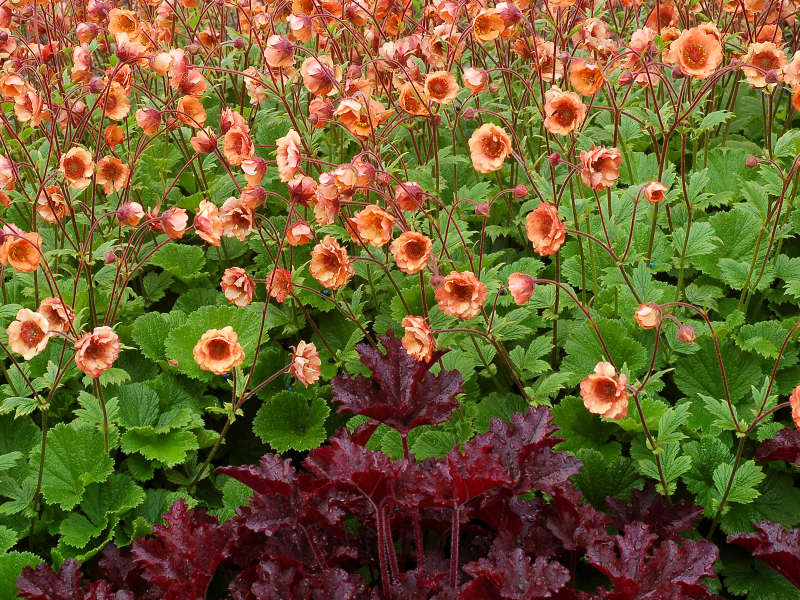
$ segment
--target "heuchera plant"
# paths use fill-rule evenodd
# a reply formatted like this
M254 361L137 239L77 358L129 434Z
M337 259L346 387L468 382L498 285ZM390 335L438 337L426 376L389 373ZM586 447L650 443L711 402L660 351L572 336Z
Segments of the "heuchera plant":
M365 446L379 425L390 426L404 437L411 424L436 424L449 419L459 406L453 399L461 390L461 375L455 371L429 372L438 357L418 362L406 353L397 339L389 335L380 338L386 354L367 346L358 347L372 378L342 376L333 380L334 398L342 411L369 418L353 430L341 429L325 446L312 450L297 468L278 454L265 455L257 466L217 468L217 472L232 477L253 490L247 504L222 525L202 509L189 509L183 500L176 502L152 536L136 539L128 551L108 546L92 569L102 574L84 586L75 560L65 561L57 575L46 564L25 568L16 586L27 600L83 600L206 599L212 579L227 588L233 600L485 599L536 600L550 598L561 600L716 599L706 585L718 556L716 545L706 540L686 540L681 537L703 513L701 508L679 502L670 507L652 484L634 493L631 502L608 498L611 518L583 501L569 478L579 473L582 463L565 452L552 450L560 441L548 407L531 407L526 414L515 413L510 422L492 418L488 431L451 450L443 458L418 461L407 449L398 460ZM604 585L589 591L575 589L576 570L590 566L607 577Z

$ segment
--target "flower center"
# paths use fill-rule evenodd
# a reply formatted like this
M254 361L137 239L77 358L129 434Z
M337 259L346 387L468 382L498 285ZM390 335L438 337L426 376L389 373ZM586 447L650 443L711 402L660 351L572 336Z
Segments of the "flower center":
M228 357L230 353L230 349L228 344L225 340L219 339L214 339L208 345L208 352L210 357L214 360L222 360Z
M408 257L412 259L417 260L421 259L425 254L425 244L417 241L413 241L406 245L406 253Z
M22 324L20 335L26 345L31 346L35 346L39 344L45 336L45 332L35 323L31 321L27 321Z
M20 239L12 245L9 251L10 259L18 263L28 262L30 258L30 252L33 250L28 248L29 242Z
M498 136L494 135L491 135L484 138L482 142L482 147L485 154L491 158L499 158L503 152L504 146Z
M446 97L449 89L449 85L444 78L433 79L429 84L428 87L431 96L435 98L440 99Z
M774 56L770 53L761 53L755 55L753 59L753 64L757 67L765 71L768 71L774 69L778 69L779 67L778 63Z
M80 177L83 171L83 167L82 162L78 159L68 159L65 163L65 170L68 175L75 178Z
M91 339L84 353L87 358L92 359L96 359L100 357L104 354L104 348L102 343L95 339Z
M469 302L472 298L472 286L465 284L454 283L452 289L452 294L454 298L461 302Z
M617 390L616 385L613 381L608 380L604 380L599 383L596 389L598 395L603 401L610 402L615 399Z
M683 54L684 62L691 68L698 68L703 66L706 62L709 54L707 49L701 43L695 43L687 46Z
M557 115L559 122L563 125L568 125L572 123L575 118L575 112L571 107L567 106L562 108L557 109L556 115Z

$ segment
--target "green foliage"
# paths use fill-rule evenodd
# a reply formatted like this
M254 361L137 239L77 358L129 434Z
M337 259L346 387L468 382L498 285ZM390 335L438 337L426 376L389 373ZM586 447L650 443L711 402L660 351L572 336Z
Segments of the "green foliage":
M253 431L276 452L284 452L289 449L301 451L317 447L326 439L325 422L330 412L326 402L318 397L310 399L296 392L282 391L275 395L260 408L253 422Z

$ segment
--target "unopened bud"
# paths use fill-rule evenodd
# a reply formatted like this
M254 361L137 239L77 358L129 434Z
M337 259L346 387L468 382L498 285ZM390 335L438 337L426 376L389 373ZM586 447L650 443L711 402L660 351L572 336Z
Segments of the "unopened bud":
M749 168L755 168L759 165L759 161L755 156L751 155L746 158L745 165Z
M489 204L484 202L485 203L480 203L475 206L475 215L483 217L488 217L490 213L490 208Z
M356 65L353 65L348 68L347 73L347 78L355 80L360 79L362 75L362 70L360 66Z
M682 325L679 329L677 333L676 338L680 341L687 343L691 343L695 341L696 335L692 327L686 325Z
M488 91L493 94L498 92L500 88L499 84L493 82L491 83L490 83L488 87Z
M780 82L776 69L770 69L765 75L765 82L768 84L776 84Z
M560 154L556 152L554 152L549 155L548 156L548 160L551 167L554 167L561 163L561 159Z
M99 94L105 89L106 85L104 81L100 78L95 77L90 80L89 85L89 89L91 93L95 94Z
M104 258L104 264L107 265L115 264L117 262L117 258L116 254L112 251L110 251L105 253Z
M676 65L672 68L672 72L671 72L673 79L683 79L685 76L680 67Z
M474 119L475 117L475 110L471 107L467 107L467 108L463 110L461 114L463 119L466 121L470 121Z
M634 80L634 78L631 72L626 70L620 76L618 81L620 85L624 86L628 86L632 84Z
M238 50L243 50L246 46L246 41L240 36L236 38L235 39L233 43L234 47Z
M389 174L385 172L378 172L376 175L376 181L378 185L385 186L389 185L391 179Z
M520 199L526 197L529 193L528 189L524 184L519 184L514 188L513 195L514 199Z
M445 281L444 277L440 275L434 275L430 280L431 286L436 290L440 289L444 285Z

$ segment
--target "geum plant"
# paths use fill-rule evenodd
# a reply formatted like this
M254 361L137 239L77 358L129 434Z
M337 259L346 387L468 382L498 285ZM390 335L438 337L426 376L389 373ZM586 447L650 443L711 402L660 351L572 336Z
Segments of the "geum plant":
M793 0L674 1L527 0L495 2L365 0L88 2L0 0L0 224L2 392L0 431L0 597L55 598L478 598L800 598L797 573L800 497L796 482L800 414L798 213L794 206L798 183L800 67Z

